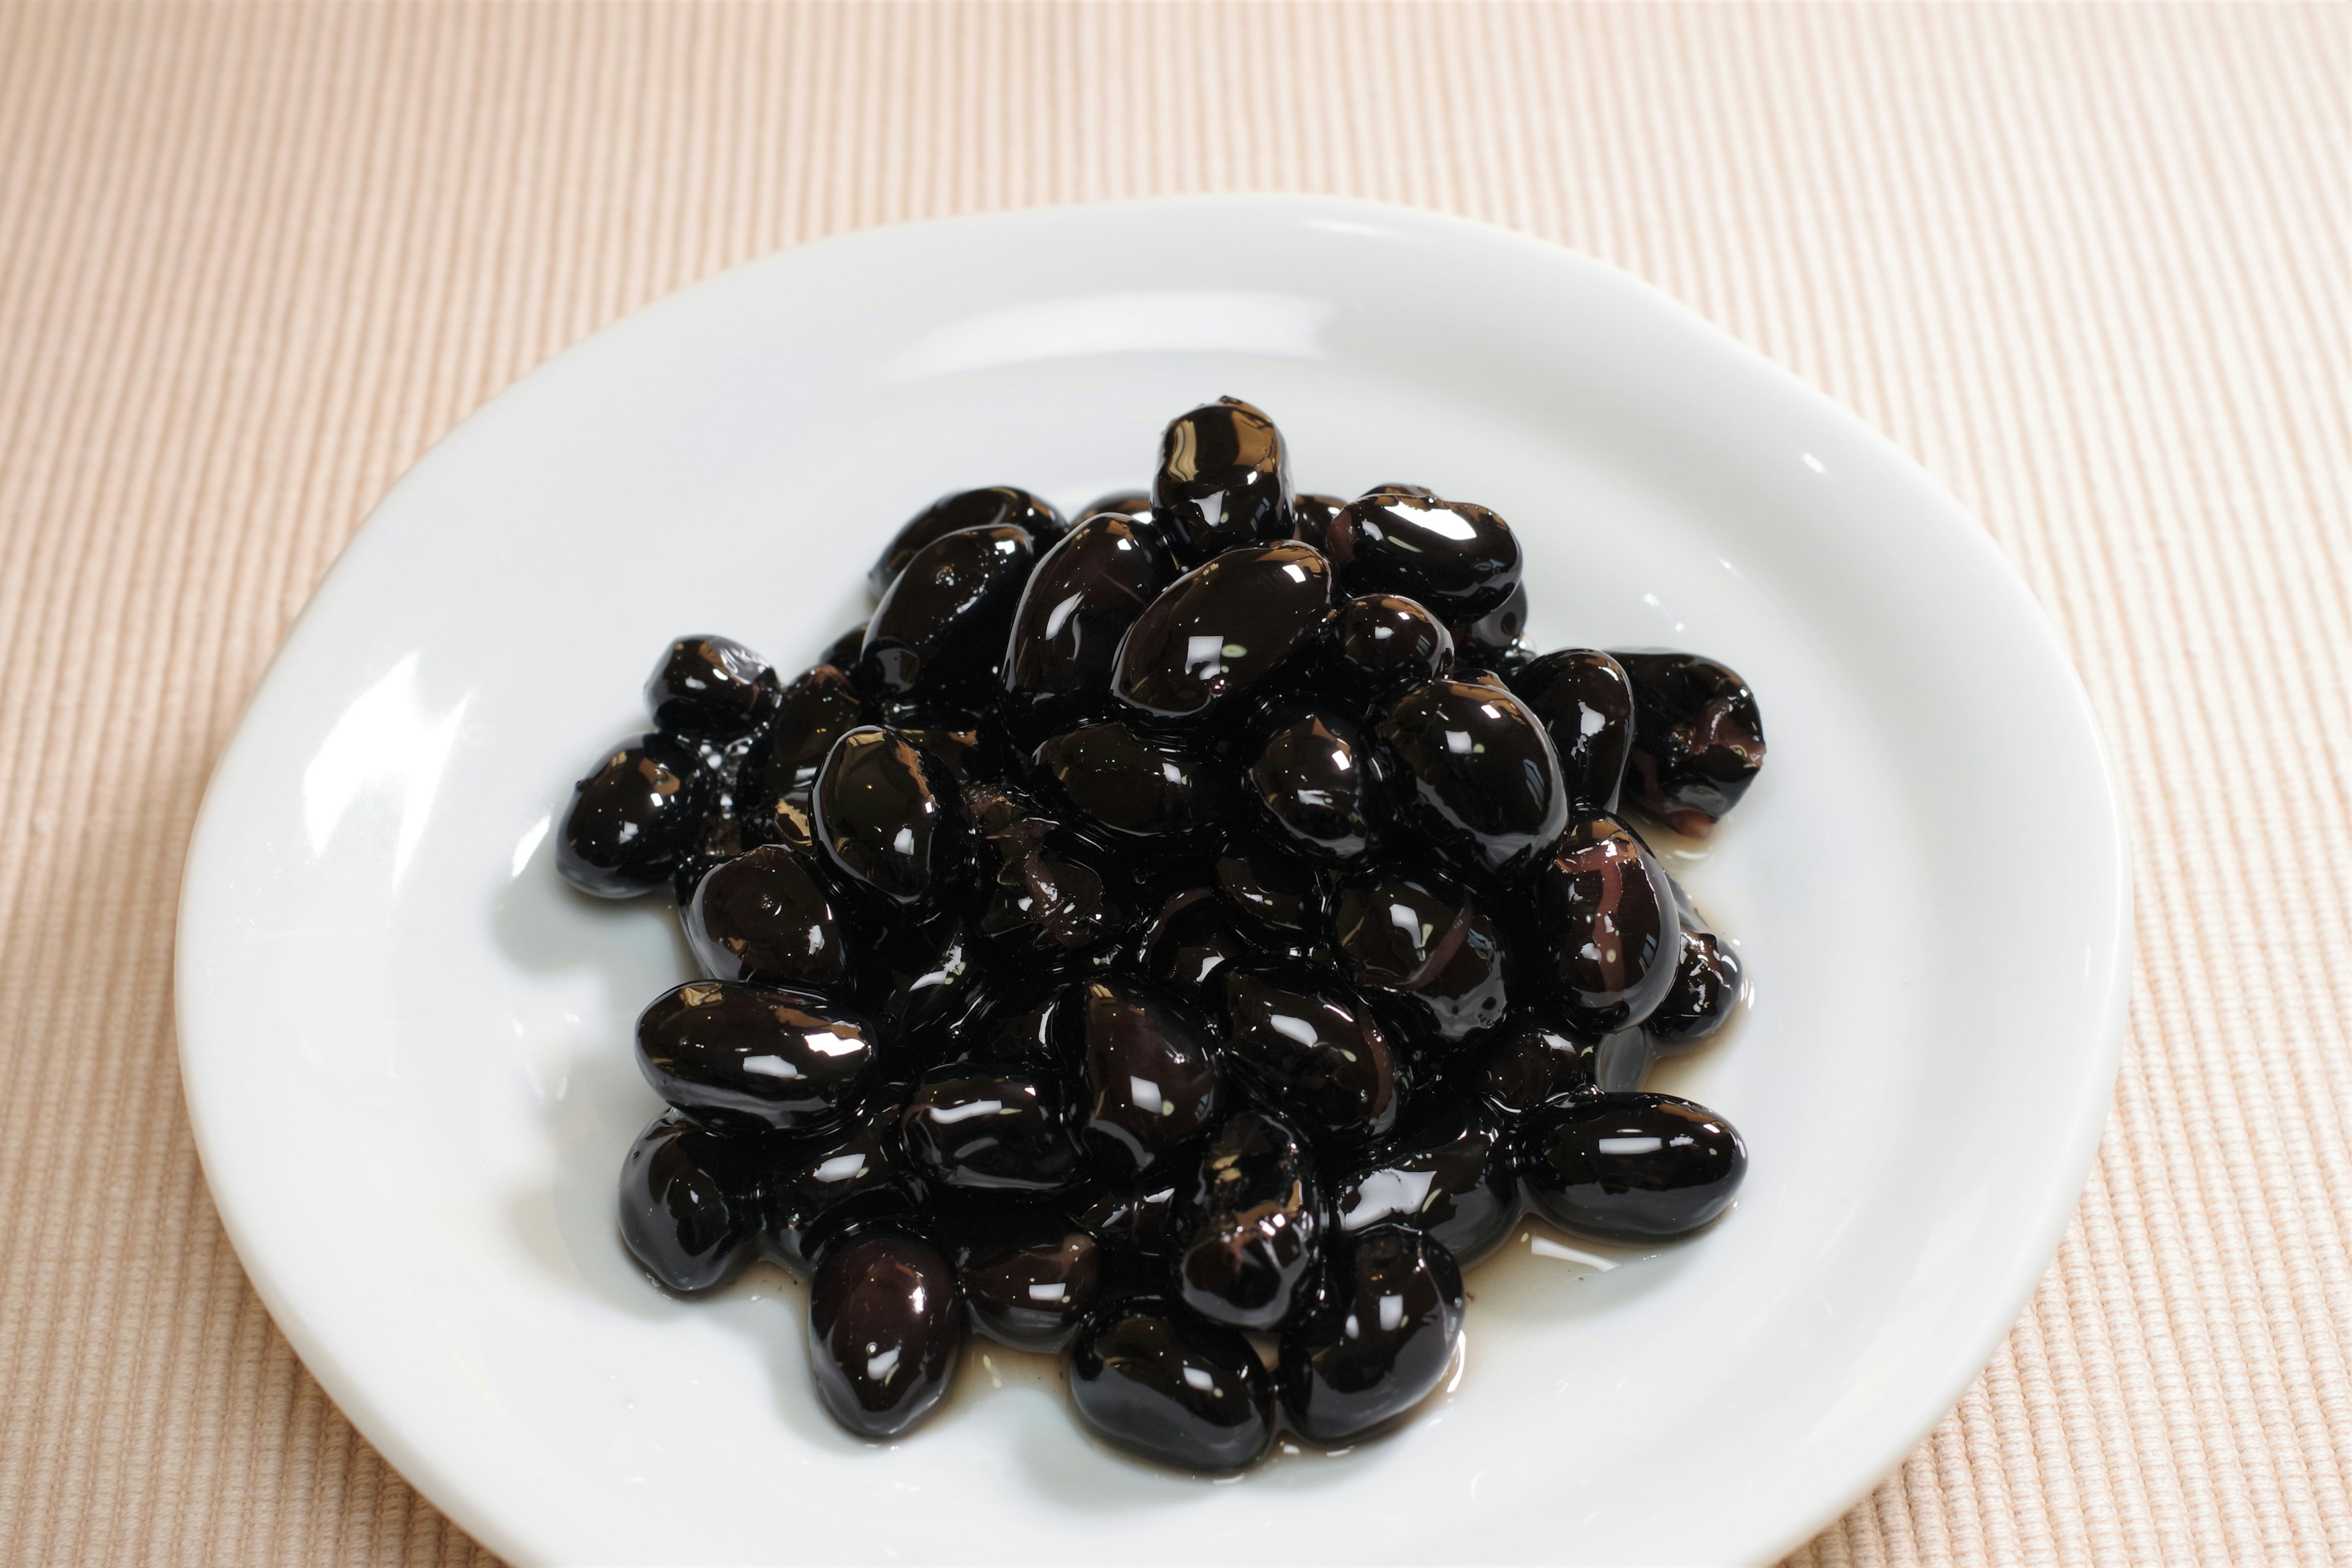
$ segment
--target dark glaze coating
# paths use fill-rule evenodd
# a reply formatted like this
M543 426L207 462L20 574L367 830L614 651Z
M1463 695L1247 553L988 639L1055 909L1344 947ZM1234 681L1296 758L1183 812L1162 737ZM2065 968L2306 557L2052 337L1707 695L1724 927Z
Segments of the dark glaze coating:
M1097 1193L1074 1209L1072 1219L1095 1237L1113 1260L1163 1260L1181 1240L1178 1231L1179 1193L1175 1185L1115 1185ZM1165 1267L1130 1272L1141 1273L1152 1281L1148 1288L1155 1291L1164 1287Z
M1075 515L1081 520L1105 513L1112 513L1136 519L1150 520L1152 510L1150 495L1147 490L1129 489L1110 492L1096 498Z
M1181 1249L1172 1272L1177 1293L1185 1307L1214 1321L1244 1329L1273 1330L1282 1322L1309 1281L1327 1224L1312 1157L1299 1134L1285 1122L1263 1111L1244 1110L1231 1115L1207 1145L1192 1184L1179 1188Z
M1503 933L1467 890L1445 878L1419 873L1372 870L1341 883L1334 903L1333 935L1341 967L1354 981L1407 998L1428 1030L1444 1043L1455 1046L1503 1020L1509 999Z
M1253 956L1256 946L1241 935L1213 889L1189 889L1171 894L1146 924L1139 952L1143 974L1204 1007L1223 1000L1223 970L1233 962Z
M1275 1383L1240 1331L1191 1318L1160 1297L1129 1296L1104 1309L1084 1325L1073 1345L1069 1364L1072 1402L1082 1422L1108 1442L1149 1459L1190 1470L1220 1471L1244 1468L1261 1457L1272 1441L1275 1426Z
M1015 487L999 486L953 493L941 498L904 524L868 572L867 584L877 597L885 596L902 572L922 548L950 533L982 527L1013 526L1023 531L1041 552L1052 545L1066 527L1059 513L1044 500Z
M1220 895L1245 931L1254 931L1261 940L1286 948L1310 945L1322 942L1327 927L1327 894L1312 868L1261 840L1246 837L1229 840L1215 859L1213 873Z
M1533 659L1510 679L1509 685L1551 736L1575 815L1614 813L1634 742L1633 693L1627 673L1610 654L1595 649L1563 649Z
M1185 574L1160 594L1129 629L1119 647L1113 687L1115 695L1145 715L1170 723L1202 723L1227 710L1288 660L1320 626L1330 604L1330 571L1322 555L1305 544L1286 542L1230 551Z
M759 843L762 837L744 816L740 802L740 782L742 765L757 737L746 737L723 744L707 742L697 744L708 775L703 790L704 809L701 823L692 841L671 871L671 886L682 912L688 903L705 875Z
M1363 858L1384 815L1386 780L1381 777L1368 735L1351 720L1337 712L1309 710L1277 716L1246 772L1251 793L1265 818L1290 848L1329 864L1345 865Z
M1142 736L1122 721L1091 725L1048 739L1037 748L1034 763L1087 821L1098 828L1126 838L1175 840L1197 837L1224 817L1233 804L1233 786L1224 767L1183 747Z
M1082 521L1040 560L1025 586L1014 616L1003 665L1003 709L1019 734L1031 744L1084 711L1090 700L1108 700L1120 639L1152 601L1174 580L1178 570L1148 527L1122 516L1095 516Z
M965 787L962 805L975 840L976 933L995 951L1034 971L1070 966L1124 933L1132 917L1103 871L1024 796L1012 786L977 782Z
M1492 669L1498 659L1522 664L1531 652L1524 641L1530 603L1522 583L1499 605L1475 619L1457 621L1448 628L1459 656Z
M1666 1094L1634 1092L1577 1098L1529 1117L1521 1165L1530 1197L1540 1213L1567 1228L1595 1237L1639 1243L1683 1237L1715 1219L1735 1198L1748 1164L1744 1143L1727 1120L1701 1106Z
M1602 1093L1617 1093L1640 1089L1643 1086L1659 1054L1644 1027L1628 1027L1603 1037L1595 1047L1594 1063L1596 1085Z
M1391 595L1368 595L1348 598L1339 604L1329 624L1321 673L1339 689L1363 702L1376 702L1450 673L1455 652L1452 634L1428 609L1410 598Z
M1663 1001L1645 1021L1643 1027L1660 1047L1670 1051L1691 1047L1719 1030L1736 1010L1743 990L1742 966L1736 952L1715 934L1685 928L1681 934L1681 951L1673 983Z
M1236 970L1226 974L1227 1051L1234 1068L1255 1084L1322 1152L1360 1149L1392 1131L1402 1103L1396 1065L1390 1044L1367 1007L1307 980Z
M1536 881L1534 900L1538 949L1528 956L1544 974L1566 1018L1580 1031L1598 1036L1641 1025L1662 1002L1673 982L1681 950L1679 919L1665 874L1642 840L1614 818L1595 815L1573 825Z
M1285 445L1278 430L1264 412L1236 399L1224 398L1176 417L1164 430L1152 486L1154 518L1171 550L1188 565L1196 565L1226 550L1286 538L1292 530L1291 490Z
M1511 1030L1496 1042L1481 1065L1476 1083L1483 1096L1514 1121L1564 1097L1591 1091L1597 1087L1596 1038L1536 1023Z
M808 1275L827 1245L851 1228L884 1219L912 1223L919 1209L920 1188L908 1167L893 1114L868 1118L815 1141L794 1140L791 1152L776 1155L765 1183L763 1252L795 1274Z
M674 640L648 679L644 691L647 708L659 729L680 735L724 741L748 735L772 714L780 697L781 682L765 659L741 644L725 637L703 635Z
M959 1062L930 1068L917 1081L901 1115L908 1154L929 1176L948 1187L974 1192L1048 1194L1066 1190L1081 1176L1077 1149L1069 1131L1059 1080L1024 1065Z
M827 1251L816 1270L810 1295L808 1341L810 1366L820 1401L836 1422L861 1437L880 1438L901 1434L928 1415L946 1394L956 1368L964 1335L964 1319L950 1262L931 1242L878 1228L856 1234Z
M1332 1181L1332 1215L1340 1233L1351 1235L1375 1226L1398 1225L1420 1231L1444 1245L1463 1268L1472 1267L1500 1247L1521 1215L1522 1201L1498 1114L1478 1096L1453 1092L1427 1107L1385 1152Z
M648 1124L625 1156L619 1184L619 1224L622 1239L641 1266L665 1287L685 1294L718 1289L733 1279L751 1258L760 1226L760 1198L753 1163L741 1142L709 1131L670 1110Z
M962 863L964 832L957 790L943 767L892 731L868 726L844 734L826 759L814 791L814 827L831 863L856 882L900 906L934 905Z
M1324 546L1330 523L1347 502L1344 499L1323 494L1302 493L1294 495L1292 506L1293 526L1291 537L1321 550Z
M777 714L745 762L740 792L750 813L772 812L779 799L811 791L826 757L840 736L866 723L870 716L856 687L840 668L823 663L799 675L783 691Z
M863 1087L874 1072L877 1030L864 1016L806 995L760 985L712 980L688 982L659 995L638 1017L635 1032L638 1065L646 1080L664 1100L705 1125L721 1131L807 1131L831 1121Z
M1324 545L1337 578L1348 594L1395 594L1412 598L1454 625L1475 621L1501 606L1518 585L1522 564L1518 542L1505 520L1485 507L1388 491L1371 494L1349 504L1330 524Z
M806 855L778 845L761 846L712 869L698 884L684 911L683 926L695 957L706 975L719 980L763 982L847 1001L858 976L857 959L843 917L835 908L831 895Z
M1685 835L1702 838L1740 800L1766 759L1766 742L1755 698L1739 674L1721 663L1694 654L1646 649L1612 651L1631 679L1636 705L1634 738L1626 781L1630 803Z
M867 985L871 1006L891 1045L891 1068L895 1077L905 1065L926 1066L940 1061L996 998L990 976L974 956L974 942L964 924L950 923L933 941L890 943L870 963Z
M1092 1166L1108 1179L1126 1184L1158 1175L1178 1164L1218 1117L1224 1100L1218 1052L1206 1022L1172 998L1129 979L1108 976L1078 985L1065 1012L1087 1095L1078 1126L1079 1140Z
M1036 558L1036 542L1020 527L1003 525L949 533L925 545L908 562L869 620L859 668L860 682L871 691L900 697L933 699L966 690L985 690L997 673L1018 604Z
M918 704L887 706L882 716L883 726L894 730L919 750L945 764L957 784L1002 777L1006 770L1006 751L1000 721L995 716L951 707Z
M703 823L711 786L709 771L692 748L656 731L608 753L594 770L576 783L555 847L555 866L567 881L584 891L604 898L632 898L668 880L696 840Z
M1447 1248L1424 1233L1393 1225L1366 1230L1339 1247L1318 1308L1285 1329L1278 1372L1282 1412L1290 1427L1311 1442L1338 1446L1370 1434L1411 1409L1437 1387L1452 1360L1462 1331L1466 1302L1460 1270Z
M1028 1350L1056 1351L1067 1344L1098 1300L1102 1281L1101 1249L1093 1236L1049 1207L1024 1205L996 1210L986 1222L964 1226L952 1247L956 1268L974 1328L1001 1342Z
M1408 692L1389 710L1379 724L1379 736L1399 763L1397 786L1402 811L1457 872L1504 886L1522 880L1536 870L1568 823L1568 800L1551 740L1524 705L1497 683L1435 680Z

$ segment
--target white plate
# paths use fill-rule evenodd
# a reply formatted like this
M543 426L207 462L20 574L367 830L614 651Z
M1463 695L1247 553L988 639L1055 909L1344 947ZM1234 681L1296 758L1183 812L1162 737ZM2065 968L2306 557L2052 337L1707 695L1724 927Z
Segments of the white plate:
M1978 528L1918 469L1851 416L1637 281L1530 238L1407 210L1299 198L1202 198L995 216L869 232L770 257L650 307L558 358L467 421L404 478L337 563L274 663L214 778L188 862L179 934L179 1020L188 1101L214 1194L246 1268L305 1363L387 1459L493 1552L537 1561L1761 1562L1800 1543L1901 1458L1988 1358L2053 1253L2108 1102L2123 1016L2128 894L2119 817L2081 688L2032 601ZM887 530L944 489L1014 481L1066 504L1144 479L1164 419L1224 392L1261 403L1287 432L1302 487L1343 492L1401 478L1495 505L1525 537L1539 642L1687 646L1730 660L1759 691L1772 751L1760 782L1685 879L1748 958L1756 998L1735 1037L1676 1070L1672 1084L1736 1120L1754 1158L1739 1206L1706 1236L1601 1276L1518 1252L1473 1275L1466 1377L1393 1438L1212 1485L1130 1465L1077 1436L1056 1390L997 1352L932 1425L883 1449L829 1428L806 1388L797 1289L766 1269L715 1304L665 1300L624 1258L611 1219L620 1153L656 1108L626 1045L635 1009L684 972L666 910L573 896L550 868L549 816L584 762L644 723L635 693L665 639L688 630L734 633L794 670L865 611L858 579Z

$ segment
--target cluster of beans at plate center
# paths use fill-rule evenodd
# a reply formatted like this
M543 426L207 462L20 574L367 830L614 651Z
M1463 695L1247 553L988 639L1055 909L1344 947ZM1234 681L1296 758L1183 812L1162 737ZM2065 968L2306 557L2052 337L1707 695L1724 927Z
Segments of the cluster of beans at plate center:
M1393 1422L1438 1385L1460 1340L1465 1268L1503 1243L1528 1206L1576 1234L1642 1244L1692 1233L1730 1205L1747 1160L1732 1125L1706 1108L1639 1087L1649 1062L1713 1034L1741 998L1740 965L1643 842L1636 819L1703 837L1748 788L1766 749L1753 696L1732 669L1686 652L1528 647L1519 540L1490 509L1397 484L1349 500L1293 491L1282 436L1261 411L1229 398L1172 421L1149 491L1103 498L1075 522L1009 486L950 495L904 525L872 569L873 615L791 679L725 637L690 636L669 647L646 687L654 730L617 747L577 786L557 849L566 877L607 898L671 889L701 976L653 999L635 1026L640 1068L670 1109L638 1137L621 1172L621 1237L656 1281L680 1293L717 1289L761 1257L813 1278L806 1341L818 1396L842 1426L876 1438L914 1427L948 1391L969 1332L1065 1356L1077 1418L1115 1446L1190 1470L1246 1466L1283 1430L1341 1446Z

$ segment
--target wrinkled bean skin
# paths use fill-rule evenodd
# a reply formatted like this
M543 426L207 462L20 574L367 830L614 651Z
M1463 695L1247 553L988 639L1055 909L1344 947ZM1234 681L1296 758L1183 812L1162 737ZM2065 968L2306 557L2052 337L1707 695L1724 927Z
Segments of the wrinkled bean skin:
M781 695L781 682L766 661L739 642L723 637L702 635L674 640L650 676L644 690L646 705L659 729L677 735L724 742L751 734L774 710Z
M1177 1165L1217 1119L1225 1099L1218 1052L1206 1023L1173 999L1127 979L1106 977L1082 983L1065 1016L1078 1037L1072 1043L1082 1068L1087 1100L1077 1134L1091 1164L1108 1180L1129 1183L1157 1177Z
M1632 1092L1575 1098L1538 1112L1528 1120L1521 1166L1530 1198L1540 1213L1566 1228L1599 1238L1637 1243L1670 1239L1689 1234L1715 1219L1734 1200L1748 1165L1744 1143L1727 1121L1707 1109L1667 1094Z
M1228 552L1184 574L1160 595L1128 631L1118 648L1113 688L1115 695L1143 715L1166 723L1203 723L1227 711L1291 658L1318 632L1330 605L1330 570L1323 556L1303 543L1285 542Z
M1744 984L1741 965L1736 952L1714 934L1685 929L1681 932L1681 951L1673 984L1656 1009L1647 1017L1643 1027L1662 1049L1672 1051L1691 1047L1718 1031L1738 1007Z
M1630 803L1685 835L1702 838L1741 799L1766 759L1766 742L1755 698L1739 674L1718 662L1692 654L1649 649L1612 651L1630 679L1637 710L1625 788Z
M1408 1002L1427 1031L1447 1047L1457 1047L1504 1019L1509 999L1504 934L1469 892L1444 878L1376 870L1342 882L1334 902L1334 938L1341 969L1359 984L1396 994Z
M966 786L962 805L977 843L979 903L974 924L979 936L996 951L1035 970L1066 967L1124 934L1131 918L1092 858L1084 857L1027 798L1007 785L975 784Z
M1518 584L1522 568L1520 545L1502 518L1483 506L1404 494L1395 489L1360 498L1342 510L1329 525L1324 547L1342 589L1350 595L1393 594L1412 598L1455 626L1475 621L1504 605Z
M748 814L755 817L774 812L778 801L811 791L828 754L841 736L866 723L869 716L857 689L841 668L824 663L803 673L783 690L778 713L745 761L739 788Z
M1477 1084L1484 1098L1514 1121L1560 1099L1597 1089L1597 1041L1594 1037L1533 1023L1511 1031L1496 1041L1481 1065Z
M1245 931L1253 931L1262 940L1287 948L1318 943L1326 929L1328 900L1323 886L1310 867L1260 841L1245 838L1230 841L1215 859L1214 873L1219 893Z
M1459 1268L1446 1248L1428 1235L1404 1226L1382 1226L1361 1232L1340 1247L1318 1308L1285 1330L1278 1371L1282 1412L1290 1426L1311 1442L1339 1446L1371 1433L1419 1404L1442 1380L1460 1339L1466 1302Z
M1082 1328L1073 1346L1069 1364L1073 1405L1084 1424L1110 1444L1158 1462L1196 1471L1234 1470L1255 1462L1272 1443L1275 1423L1275 1384L1244 1335L1231 1328L1191 1318L1159 1298L1131 1295L1103 1310Z
M1326 542L1329 525L1347 502L1344 499L1322 494L1301 493L1294 495L1292 506L1293 525L1292 538L1321 550Z
M820 1401L835 1421L856 1435L876 1439L895 1436L915 1426L935 1408L950 1385L963 1341L964 1317L950 1262L931 1242L878 1228L853 1235L826 1251L814 1276L808 1318L809 1362Z
M1238 933L1213 889L1192 889L1171 894L1147 924L1140 944L1141 969L1146 975L1202 1007L1223 1001L1223 971L1234 961L1254 956L1256 948Z
M1457 873L1505 887L1523 880L1538 869L1568 823L1568 800L1560 768L1549 737L1525 706L1498 683L1433 681L1405 694L1382 717L1378 734L1401 766L1397 784L1403 812Z
M959 794L944 768L892 731L872 726L848 731L835 743L819 773L814 794L814 828L829 861L856 882L899 906L933 906L962 864L964 847Z
M1087 726L1048 739L1034 752L1035 766L1087 822L1108 833L1130 839L1182 840L1199 837L1225 816L1232 804L1234 790L1223 767L1184 748L1141 736L1125 723L1114 721Z
M1544 968L1568 1020L1585 1034L1605 1035L1643 1024L1664 1000L1674 980L1681 951L1679 918L1665 874L1645 845L1619 821L1598 816L1579 820L1560 840L1556 857L1538 878L1534 900Z
M1066 1190L1081 1176L1077 1147L1070 1135L1058 1080L1021 1064L950 1063L931 1069L919 1079L901 1115L908 1153L928 1176L954 1190L1045 1195Z
M1185 1306L1210 1321L1243 1329L1273 1330L1285 1319L1310 1279L1326 1224L1313 1159L1300 1135L1280 1119L1246 1109L1233 1115L1210 1141L1191 1186L1179 1188L1181 1250L1174 1268L1175 1292Z
M1535 658L1510 679L1510 685L1551 736L1575 815L1614 814L1635 739L1633 690L1625 671L1610 654L1595 649L1563 649Z
M1098 1299L1101 1283L1101 1251L1094 1237L1049 1208L999 1211L991 1223L965 1228L953 1247L957 1274L975 1329L999 1342L1022 1349L1055 1352L1068 1343Z
M958 492L941 498L904 524L868 573L868 588L878 598L886 595L903 571L922 549L947 534L973 529L1010 526L1023 531L1040 553L1053 545L1067 526L1054 507L1029 492L1013 487L1001 486Z
M669 1110L646 1127L624 1159L619 1187L619 1226L624 1242L641 1266L667 1289L690 1294L714 1289L731 1281L751 1259L760 1226L760 1194L751 1158L739 1141L719 1136Z
M877 1029L856 1012L800 994L754 984L712 980L688 982L659 995L638 1017L635 1033L638 1065L648 1084L668 1103L716 1131L808 1131L830 1121L869 1080L875 1068Z
M1291 490L1286 447L1279 432L1263 412L1239 400L1228 398L1194 409L1171 421L1164 433L1152 487L1153 515L1170 547L1186 565L1198 565L1226 550L1287 538L1292 530Z
M1388 1041L1366 1007L1301 981L1242 971L1229 972L1226 980L1227 1051L1235 1070L1254 1081L1322 1152L1362 1148L1394 1130L1402 1102L1396 1064Z
M635 897L666 882L693 846L703 824L711 785L709 771L690 747L657 731L608 753L596 769L577 783L554 849L558 871L574 887L602 898Z
M1455 649L1451 632L1423 606L1410 598L1391 595L1366 595L1341 601L1330 621L1322 674L1339 689L1360 701L1374 702L1445 676L1453 669Z
M1291 849L1328 864L1346 865L1364 857L1384 814L1386 783L1368 737L1351 720L1340 714L1311 710L1280 717L1265 736L1247 771L1252 795L1267 822Z
M718 980L758 982L808 991L837 1000L848 1000L857 980L858 963L844 918L835 910L829 892L805 855L772 844L752 849L710 870L698 884L686 908L684 925L690 948L706 975Z
M997 674L1018 604L1037 557L1033 538L1018 526L1002 525L949 533L922 547L906 564L870 619L860 659L860 681L869 689L901 698L938 699L966 690L985 690Z
M1376 1226L1397 1225L1422 1232L1443 1245L1462 1268L1473 1267L1504 1244L1522 1213L1521 1197L1498 1116L1480 1098L1465 1094L1450 1094L1416 1117L1412 1125L1379 1158L1332 1182L1332 1214L1341 1234L1353 1235Z
M870 1118L812 1143L798 1140L791 1155L775 1159L767 1180L762 1252L798 1276L810 1274L826 1245L853 1227L884 1220L914 1224L920 1207L921 1187L908 1167L891 1115L877 1120Z
M1126 516L1089 516L1045 555L1028 580L1014 616L1003 666L1003 708L1017 734L1033 745L1080 716L1108 700L1120 639L1150 604L1177 576L1176 567L1149 528Z

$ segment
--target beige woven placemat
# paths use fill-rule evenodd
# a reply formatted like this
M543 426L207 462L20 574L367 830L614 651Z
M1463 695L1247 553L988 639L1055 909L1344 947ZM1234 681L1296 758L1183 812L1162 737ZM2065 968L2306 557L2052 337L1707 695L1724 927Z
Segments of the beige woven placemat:
M1754 8L1449 5L707 5L383 8L235 4L0 7L0 1562L416 1563L478 1554L351 1432L273 1331L223 1239L194 1158L177 1084L169 1004L173 905L182 851L208 769L287 622L371 502L428 442L539 360L628 309L730 263L810 237L903 217L1115 195L1215 188L1335 190L1459 210L1567 242L1642 274L1851 405L1957 489L2020 567L2070 644L2109 736L2138 836L2139 976L2116 1110L2075 1225L2011 1341L1918 1452L1809 1551L1818 1563L2350 1561L2352 1056L2347 1056L2352 487L2352 8Z

